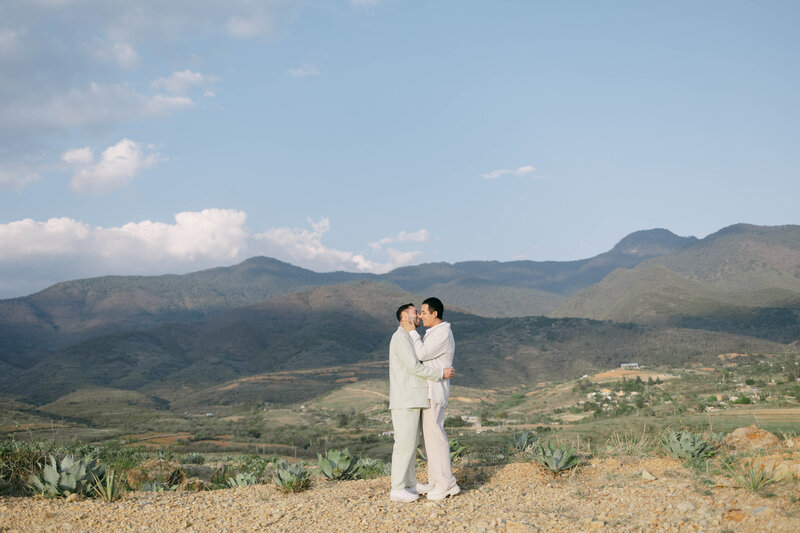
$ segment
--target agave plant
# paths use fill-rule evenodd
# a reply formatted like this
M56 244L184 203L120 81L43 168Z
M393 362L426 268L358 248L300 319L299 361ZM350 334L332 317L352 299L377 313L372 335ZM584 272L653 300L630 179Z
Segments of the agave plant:
M391 471L391 464L380 459L366 458L361 458L358 463L358 466L360 470L359 474L368 478L386 476L390 475Z
M538 439L538 437L535 433L527 431L522 431L520 432L513 432L509 437L510 444L513 449L524 452L530 448Z
M124 482L116 474L114 469L108 469L102 478L93 473L92 475L93 481L91 488L94 495L108 502L113 502L121 498L124 488Z
M205 460L205 456L201 453L195 452L190 452L183 456L181 460L181 464L204 464Z
M699 435L684 430L679 433L671 430L667 437L664 441L664 445L669 453L675 457L683 459L707 458L712 456L716 453L713 445L707 442Z
M143 483L139 489L140 491L145 492L160 492L173 491L177 489L177 485L166 485L156 480L154 481L148 481Z
M450 459L452 463L457 459L463 457L469 450L468 445L464 445L460 444L456 438L449 439Z
M462 445L456 438L452 438L448 441L450 452L450 457L451 463L467 454L470 448L466 445ZM421 464L427 464L427 458L423 447L417 447L417 457Z
M533 445L532 449L534 458L541 464L556 474L573 468L582 463L581 459L575 454L575 450L561 445L556 445L550 440L545 447L539 444Z
M356 479L360 470L358 458L351 456L347 449L340 450L332 449L326 453L326 458L318 453L318 463L322 474L327 478L333 480L347 480Z
M231 488L240 487L244 487L257 484L257 478L255 474L249 472L247 473L239 473L234 477L230 477L227 479L227 483Z
M276 471L273 477L273 481L282 492L300 492L310 487L310 479L309 474L305 467L299 463L293 463L281 462L276 467Z
M58 462L54 456L50 455L50 462L43 467L40 473L33 476L30 483L37 493L59 497L64 497L74 494L83 494L87 491L93 476L102 477L104 473L103 467L96 464L92 457L75 457L69 453Z

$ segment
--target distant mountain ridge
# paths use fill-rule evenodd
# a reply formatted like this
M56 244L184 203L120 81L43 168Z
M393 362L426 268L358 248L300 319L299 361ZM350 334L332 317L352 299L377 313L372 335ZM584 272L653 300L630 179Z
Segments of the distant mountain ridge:
M397 304L416 297L387 282L360 281L353 283L318 287L304 293L284 295L259 304L223 312L197 322L165 324L157 327L102 335L59 350L2 383L3 390L37 403L48 403L86 388L105 387L139 392L160 405L191 401L232 403L241 398L242 388L225 385L265 373L309 371L325 374L325 368L385 362L390 338L398 324L393 314ZM558 379L613 367L633 358L644 364L684 364L715 359L716 355L739 349L776 354L783 346L766 341L719 333L672 329L569 318L526 317L516 318L484 318L448 308L444 317L452 324L457 343L459 382L467 386L494 387ZM279 379L250 383L251 394L263 400L280 403L306 400L341 385L334 379L308 383L306 391L292 382ZM386 368L376 366L368 375L373 378L386 378ZM670 342L673 337L682 338L680 347Z
M190 323L229 309L255 304L281 295L306 291L315 287L363 280L388 281L409 292L426 295L436 294L451 305L464 308L484 316L517 316L546 315L555 310L572 292L599 281L616 268L633 266L655 254L679 249L695 239L679 237L663 229L635 232L621 241L635 243L642 252L632 253L630 246L617 247L592 259L562 262L515 261L503 263L495 261L471 261L452 264L432 263L398 269L383 275L340 272L318 273L271 258L255 257L233 266L216 268L183 275L139 276L110 276L62 282L29 296L0 301L0 362L23 368L30 367L53 350L99 335L158 325L167 322Z
M105 277L61 283L28 297L0 301L0 391L40 404L95 387L134 391L157 407L264 399L280 402L309 399L353 379L382 379L389 339L397 323L392 313L398 304L434 294L442 297L457 337L459 378L464 384L482 387L506 386L577 375L635 359L640 363L682 365L710 360L726 352L777 353L794 350L800 336L800 226L765 227L736 225L701 239L681 237L660 229L632 233L603 255L581 261L551 262L534 261L437 263L401 268L384 275L317 273L269 258L255 257L238 265L179 276ZM537 316L510 316L522 312Z
M800 226L793 225L768 227L738 224L723 229L676 252L649 259L629 269L616 270L596 284L575 293L554 312L552 316L577 316L596 319L702 328L723 331L746 332L787 343L800 339L800 323L796 320L800 312ZM747 322L759 323L757 329ZM777 312L782 308L789 312Z

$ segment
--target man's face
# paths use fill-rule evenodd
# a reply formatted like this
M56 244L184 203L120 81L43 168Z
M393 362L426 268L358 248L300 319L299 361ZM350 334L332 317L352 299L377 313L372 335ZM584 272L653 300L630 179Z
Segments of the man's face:
M433 323L437 318L435 314L432 314L427 304L423 304L420 312L419 317L421 319L422 323L425 327L431 327L436 324Z
M407 316L408 320L418 327L420 324L420 319L416 309L414 306L407 308L404 312Z

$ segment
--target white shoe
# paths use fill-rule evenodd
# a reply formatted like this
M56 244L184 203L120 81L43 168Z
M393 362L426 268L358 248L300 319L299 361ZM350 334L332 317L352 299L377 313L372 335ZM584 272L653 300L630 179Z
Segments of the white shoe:
M434 487L432 484L429 484L417 483L415 489L416 494L426 494L430 492ZM414 492L410 488L406 490L408 490Z
M419 498L418 494L415 494L407 490L403 489L401 490L392 490L390 493L390 500L393 501L408 503L416 500Z
M443 490L435 488L426 495L428 500L436 501L441 500L449 496L454 496L460 492L460 487L456 484L451 487Z

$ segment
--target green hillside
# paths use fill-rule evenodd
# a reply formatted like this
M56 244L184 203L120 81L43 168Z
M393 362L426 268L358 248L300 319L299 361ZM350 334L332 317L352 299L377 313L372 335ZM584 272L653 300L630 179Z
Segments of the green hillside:
M83 388L102 386L136 391L174 403L209 388L204 397L223 403L269 398L273 402L306 400L350 382L349 377L364 379L385 379L386 370L369 364L386 361L389 340L397 325L393 312L399 304L420 299L390 284L363 282L322 287L300 294L286 295L255 305L221 313L209 319L189 324L171 324L152 329L101 336L64 349L24 372L15 381L3 383L6 389L38 403L49 402ZM782 353L788 347L766 341L719 333L568 318L484 318L447 308L445 318L451 322L457 341L457 364L460 384L481 388L516 385L576 376L631 360L649 364L679 365L716 358L716 354L729 352ZM351 376L327 369L367 364ZM263 374L280 374L279 379L244 379ZM218 386L239 380L239 385L228 388Z
M793 342L800 339L800 325L797 318L800 311L800 226L783 226L772 228L744 225L735 225L720 231L677 252L648 260L631 269L616 270L601 282L577 292L554 312L552 316L577 316L597 319L680 326L730 332L766 338L782 342Z

